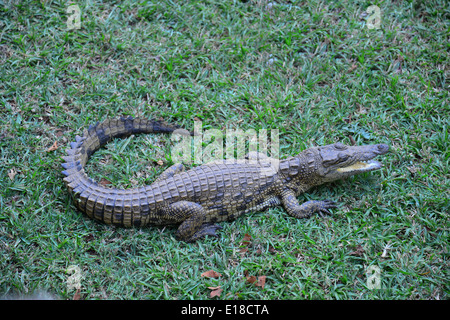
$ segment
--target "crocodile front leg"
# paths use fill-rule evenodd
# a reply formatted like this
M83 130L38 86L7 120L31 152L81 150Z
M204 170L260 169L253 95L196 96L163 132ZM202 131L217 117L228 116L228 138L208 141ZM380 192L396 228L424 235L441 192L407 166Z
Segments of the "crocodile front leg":
M205 209L200 205L194 202L184 201L178 201L170 205L164 210L164 214L168 215L172 219L181 223L177 231L176 237L180 240L191 242L195 241L207 235L217 237L216 230L222 228L218 225L207 222Z
M314 200L308 201L300 205L295 195L294 191L287 189L281 194L282 203L289 215L290 215L296 218L303 218L310 217L314 213L319 213L322 217L322 213L330 214L328 209L338 207L334 201L328 200L318 201Z

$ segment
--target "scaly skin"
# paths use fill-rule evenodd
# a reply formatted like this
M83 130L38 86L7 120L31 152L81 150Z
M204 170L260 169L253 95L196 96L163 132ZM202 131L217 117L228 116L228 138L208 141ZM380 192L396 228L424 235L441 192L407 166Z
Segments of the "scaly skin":
M250 154L247 159L216 161L185 171L183 165L175 164L162 173L155 182L147 186L131 189L111 189L102 187L86 175L84 167L90 156L103 145L114 138L143 133L170 133L180 127L161 122L144 119L121 118L117 120L109 120L91 127L83 133L83 137L77 136L64 158L64 180L69 191L73 195L77 208L92 218L110 224L142 227L150 224L163 225L179 224L176 238L188 242L194 241L207 235L217 236L216 231L221 227L214 223L234 219L243 214L252 211L259 211L282 204L289 215L298 218L308 217L315 213L329 213L329 209L337 206L333 201L309 201L300 205L297 196L314 186L327 182L337 180L361 172L375 170L381 168L381 164L371 159L388 151L389 147L385 144L362 146L346 146L340 143L307 149L296 156L278 161L261 154Z

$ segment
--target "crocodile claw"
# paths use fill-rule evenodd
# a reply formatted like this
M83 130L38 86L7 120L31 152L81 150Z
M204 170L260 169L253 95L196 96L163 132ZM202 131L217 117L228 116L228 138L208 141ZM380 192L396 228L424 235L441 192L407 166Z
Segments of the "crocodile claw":
M331 212L327 209L336 208L337 208L337 203L331 200L322 200L324 201L320 201L320 207L318 208L318 212L321 217L324 217L323 213L328 214L326 215L331 215Z
M215 224L203 224L200 229L192 235L192 237L186 241L188 242L192 242L197 240L206 236L212 236L217 238L220 236L215 231L223 228L219 225Z
M205 225L198 231L202 233L202 236L206 236L207 235L216 237L220 237L216 234L216 230L219 230L224 228L219 225L215 224L209 224Z

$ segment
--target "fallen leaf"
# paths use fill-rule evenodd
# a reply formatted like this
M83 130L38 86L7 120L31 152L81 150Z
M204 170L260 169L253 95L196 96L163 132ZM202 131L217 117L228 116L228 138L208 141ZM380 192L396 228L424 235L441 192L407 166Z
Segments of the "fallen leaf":
M11 169L8 173L8 178L9 176L10 180L14 180L14 178L17 173L15 170L16 169Z
M256 284L256 286L260 286L263 290L265 285L266 280L266 276L260 276L259 275L258 280Z
M49 152L53 151L58 149L57 141L55 141L52 146L47 149L46 151Z
M243 241L242 239L241 245L246 246L248 246L251 242L251 237L250 235L246 233L244 236Z
M256 276L249 276L246 278L246 282L249 283L251 283L252 284L256 282L257 280Z
M268 251L273 254L277 253L276 252L276 250L271 246L270 245Z
M211 299L212 298L217 296L218 297L219 297L223 290L220 286L216 287L209 287L207 288L212 290L210 294Z
M243 247L239 249L239 253L242 255L248 252L249 249L247 247Z
M213 270L208 270L210 271L207 271L201 274L201 277L214 278L218 278L222 276L221 274Z
M157 164L161 166L165 164L164 163L162 160L159 160L158 159Z
M104 178L101 178L101 180L99 182L100 185L104 186L112 184L113 183Z
M80 290L81 289L77 289L76 292L73 297L73 300L79 300L81 299Z

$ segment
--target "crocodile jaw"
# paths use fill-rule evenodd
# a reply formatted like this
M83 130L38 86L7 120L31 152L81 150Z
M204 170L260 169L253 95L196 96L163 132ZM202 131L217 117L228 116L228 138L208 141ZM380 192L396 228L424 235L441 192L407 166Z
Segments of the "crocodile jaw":
M318 175L319 173L321 183L334 181L364 172L368 172L380 169L382 168L382 164L374 159L376 156L386 154L389 150L389 146L384 144L356 146L347 146L337 142L336 144L318 147L318 158L319 163L318 168Z
M355 163L349 166L341 168L338 168L336 171L340 173L356 173L367 172L380 169L383 165L379 162L374 160L371 160L367 161L358 161Z

